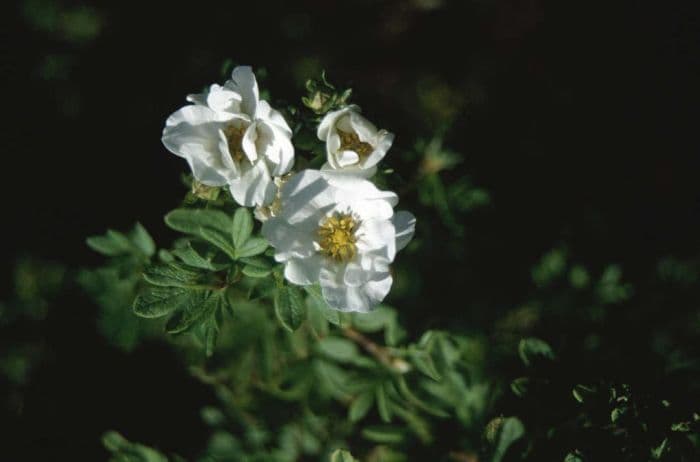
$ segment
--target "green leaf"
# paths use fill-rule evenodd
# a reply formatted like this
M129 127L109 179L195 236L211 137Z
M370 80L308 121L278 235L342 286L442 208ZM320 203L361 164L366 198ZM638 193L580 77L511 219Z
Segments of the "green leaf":
M242 258L255 256L265 252L268 246L268 242L264 238L254 237L248 239L240 248L235 249L235 256L237 259Z
M185 264L192 267L214 271L218 271L225 268L228 265L213 263L211 259L203 257L195 250L189 241L182 246L171 251L171 253L181 260Z
M183 288L171 287L151 287L145 292L137 296L133 304L133 310L136 315L146 318L156 318L164 316L174 311L187 301L191 291Z
M408 351L409 357L418 370L427 376L434 380L439 381L441 377L435 366L434 362L431 356L427 351L421 350L415 347L411 347Z
M519 377L512 381L510 386L512 391L515 395L519 397L523 397L527 392L530 385L530 379L527 377Z
M115 456L114 461L121 462L168 462L168 458L157 451L153 449L137 443L130 442L117 432L109 431L103 435L102 440L104 447Z
M218 337L219 329L219 325L217 321L216 313L214 313L203 323L204 335L204 339L205 353L207 357L212 356ZM222 303L221 301L218 303Z
M341 362L349 362L356 358L359 354L357 347L353 342L343 338L333 337L327 337L320 340L316 345L316 347L320 353L331 359Z
M550 251L541 258L537 265L531 271L533 281L540 287L546 286L562 275L566 268L567 252L564 248L555 248Z
M153 285L167 287L180 287L187 288L196 285L200 282L200 273L175 263L161 265L151 265L144 270L143 276L146 281Z
M405 436L404 432L399 428L391 426L382 425L368 426L362 430L362 436L367 439L376 443L389 444L399 444L404 440Z
M330 462L358 462L358 460L353 457L350 452L345 450L337 449L330 455Z
M232 236L234 245L236 249L240 249L251 235L253 228L253 220L248 208L241 207L234 213L232 229Z
M133 243L145 256L150 257L155 253L156 246L152 238L145 228L141 224L137 222L134 228L130 234L130 238Z
M570 283L574 288L578 289L582 289L586 287L590 281L590 277L587 271L583 266L579 265L574 265L571 269L569 273L569 279Z
M243 274L250 277L256 278L267 277L272 271L272 265L267 259L260 257L252 257L250 258L242 258L241 262L245 264L242 270Z
M223 297L220 293L216 293L197 291L190 291L186 302L181 305L181 309L170 318L166 324L166 331L171 334L176 334L184 332L194 326L197 322L215 314L216 310L221 306Z
M381 419L387 423L391 422L392 414L389 400L384 386L381 382L375 389L375 396L377 405L377 409Z
M357 422L364 418L371 408L374 401L374 393L371 391L368 391L361 393L357 396L353 400L348 410L348 419L352 422Z
M345 399L349 398L347 388L351 383L351 377L347 370L338 366L334 363L323 360L314 362L317 379L321 385L325 388L328 393L334 396Z
M236 260L236 252L234 248L225 235L217 231L202 228L200 231L200 236L204 239L212 244L221 250L231 258Z
M305 306L303 298L299 289L293 286L281 286L276 289L274 297L274 303L276 315L283 326L288 330L292 332L299 328L305 317Z
M535 338L526 338L520 340L518 347L518 352L521 359L526 366L530 366L534 359L534 358L539 357L551 360L555 358L555 354L549 345L541 339Z
M86 239L86 244L93 250L106 256L116 256L128 254L132 252L134 248L130 240L122 233L112 230L108 230L104 236L93 236Z
M577 450L573 452L569 452L566 456L564 460L564 462L584 462L584 458L580 455L582 454Z
M500 462L505 456L509 447L524 435L525 429L521 421L515 417L510 417L503 419L499 433L498 438L491 462Z
M572 394L576 400L580 403L584 402L586 396L595 393L596 389L594 387L578 384L572 389Z
M173 254L169 251L165 249L160 249L158 252L158 258L161 262L166 263L171 263L175 261L175 258Z
M419 398L411 391L407 382L404 376L400 376L397 382L399 391L404 398L411 403L422 410L434 416L444 418L449 417L449 413L428 404Z
M352 317L352 325L358 330L362 332L369 333L380 331L392 322L397 314L392 309L385 306L379 306L374 310L367 313L355 313Z
M664 454L668 452L667 450L668 448L668 438L664 438L661 443L657 446L651 449L651 455L653 460L660 460Z
M202 229L216 230L229 236L232 228L232 219L225 213L218 210L194 209L177 209L172 211L165 216L165 223L174 230L189 234L200 235Z

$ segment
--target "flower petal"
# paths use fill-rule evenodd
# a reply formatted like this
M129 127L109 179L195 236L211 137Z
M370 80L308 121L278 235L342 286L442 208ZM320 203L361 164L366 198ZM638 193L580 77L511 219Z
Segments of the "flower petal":
M326 267L322 267L319 278L323 296L330 306L341 311L368 312L384 299L390 290L392 282L392 278L388 273L380 275L375 279L356 287L346 285L343 278L343 273Z
M284 219L277 217L271 217L262 225L262 234L270 243L275 249L275 261L282 262L295 258L309 258L317 252L314 246L314 234L307 231L291 225Z
M271 171L274 176L280 176L289 172L292 168L294 164L294 147L289 137L281 130L276 126L272 125L272 129L275 141L274 148L278 153L274 156L279 160L272 166Z
M293 132L280 112L272 108L266 100L260 100L257 107L256 118L274 125L291 138Z
M337 153L336 157L336 161L340 168L344 168L356 164L360 159L359 155L354 151L348 150L344 150Z
M242 112L252 117L255 117L259 99L259 94L257 82L254 74L250 66L239 66L233 69L231 79L226 82L224 86L228 89L237 93L242 97L240 108Z
M361 253L371 253L384 259L390 262L393 261L396 253L396 245L395 230L392 222L387 219L370 219L363 220L358 231L359 237L357 244Z
M246 155L248 159L251 163L255 162L259 158L258 147L258 122L253 122L246 130L242 139L242 144L243 150Z
M326 141L330 132L335 130L335 126L339 118L345 115L351 111L355 111L359 112L359 107L355 105L351 105L346 107L339 110L328 112L324 117L319 125L317 131L317 135L320 140Z
M377 280L370 280L364 287L367 296L373 304L377 304L384 300L384 299L388 294L391 288L393 281L392 276L388 273L386 273L385 277Z
M239 94L231 90L213 83L206 98L207 105L213 110L219 112L227 112L236 113L240 112L240 106L242 98Z
M364 168L370 168L376 166L386 155L393 143L394 135L384 130L380 130L375 141L374 149L370 155L364 160L363 165Z
M241 205L246 207L270 204L274 199L277 188L272 179L268 169L264 161L257 161L239 178L230 181L229 185L233 198Z
M348 120L352 130L357 134L360 141L372 144L374 144L377 133L377 127L364 117L358 112L350 112Z
M319 219L329 210L333 207L334 200L333 191L325 177L317 170L304 170L292 176L283 186L281 192L281 198L282 208L279 215L292 225L299 226L304 225L317 227Z
M392 222L395 228L396 236L396 250L398 251L404 248L409 243L413 236L415 231L416 218L412 213L405 211L397 211L392 218Z
M319 279L320 269L321 271L322 256L315 254L307 258L293 258L287 261L284 272L285 278L292 283L299 285L308 285L316 283Z
M169 151L187 160L196 179L210 186L223 186L226 182L225 167L222 162L222 154L220 150L220 137L219 133L221 126L217 114L206 106L190 105L182 108L171 115L166 121L166 125L163 131L162 142Z

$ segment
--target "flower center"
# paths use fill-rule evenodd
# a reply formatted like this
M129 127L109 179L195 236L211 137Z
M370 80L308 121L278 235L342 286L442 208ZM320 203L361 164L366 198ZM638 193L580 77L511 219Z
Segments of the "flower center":
M326 218L319 226L318 230L320 250L323 254L338 262L346 262L352 259L356 254L357 249L356 245L357 239L356 232L359 226L359 221L350 213L343 213L338 212Z
M232 124L231 124L222 129L227 140L229 151L232 158L235 162L240 163L246 158L246 156L242 146L242 140L246 130L246 127L242 125L238 127Z
M348 150L356 152L361 159L363 159L370 155L374 149L369 143L361 141L356 133L352 132L346 132L338 129L338 133L341 141L340 150Z

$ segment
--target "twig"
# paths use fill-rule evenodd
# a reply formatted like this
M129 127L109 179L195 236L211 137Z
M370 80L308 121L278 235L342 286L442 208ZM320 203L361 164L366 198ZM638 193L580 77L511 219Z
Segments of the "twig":
M379 345L358 331L349 327L347 327L342 330L344 336L354 341L374 357L382 364L391 370L402 374L408 372L410 369L410 365L403 359L392 354L390 350L385 347Z

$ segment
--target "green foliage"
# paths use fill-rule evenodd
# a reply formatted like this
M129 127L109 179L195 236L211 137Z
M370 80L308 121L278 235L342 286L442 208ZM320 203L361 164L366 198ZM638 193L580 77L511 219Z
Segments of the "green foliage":
M358 462L348 451L339 449L333 452L330 457L330 462Z
M325 72L321 72L320 79L310 79L306 81L307 96L302 97L302 101L304 105L315 113L320 115L343 106L347 104L352 93L352 89L337 90L335 86L328 82L326 78Z
M128 234L110 230L105 235L89 237L86 242L91 249L111 258L104 266L91 270L82 270L76 279L83 288L102 307L98 320L98 325L101 331L112 344L126 350L132 350L143 337L154 336L155 328L142 322L124 307L130 307L143 284L140 274L152 259L156 251L155 244L148 231L138 222Z
M77 279L100 307L100 330L112 344L131 351L145 336L167 342L181 357L190 374L213 390L218 402L202 409L202 420L210 429L208 442L193 460L294 462L299 460L344 461L475 460L498 462L544 460L582 461L587 460L696 460L700 441L699 411L674 404L674 397L595 373L598 363L610 360L602 350L623 334L607 332L607 322L636 300L639 288L629 283L618 264L588 266L565 241L545 252L529 271L532 284L523 300L505 308L470 299L466 289L463 309L469 312L470 326L432 319L430 300L421 314L383 304L370 313L344 313L329 308L318 285L299 287L288 283L248 209L237 207L228 196L189 179L183 205L164 216L166 225L179 233L174 242L157 249L148 232L138 223L128 234L113 230L87 240L88 246L106 258L103 267L81 271ZM466 215L490 204L491 196L465 176L454 179L448 174L465 160L462 155L443 146L446 133L441 131L404 152L406 161L414 162L415 175L407 183L389 167L375 177L376 184L408 192L423 207L419 224L432 222L407 249L407 259L416 258L409 270L393 267L399 302L417 295L422 282L420 266L435 260L457 276L451 282L460 282L464 262L449 255L466 244ZM300 168L323 163L323 146L314 135L319 116L347 104L351 91L337 89L323 77L307 83L306 110L289 109ZM691 348L696 317L681 326L667 326L647 342L656 362L649 365L650 374L669 381L673 373L694 374L698 364ZM183 460L109 432L102 441L115 461ZM686 289L697 281L697 263L668 257L658 263L654 283ZM32 369L32 352L20 347L0 357L0 373L21 385ZM36 277L22 277L17 291L28 299L37 284ZM10 324L8 313L18 316L11 304L0 305L0 321ZM687 341L684 345L668 340L680 331ZM622 348L617 354L633 358L638 351Z
M102 439L104 447L112 454L109 462L168 462L169 459L164 455L153 449L137 443L130 442L117 432L112 431L106 433Z
M508 450L516 441L524 436L525 432L525 429L521 421L514 417L507 418L497 418L494 426L499 428L489 430L498 434L489 438L487 435L487 439L491 439L494 440L494 448L491 460L493 462L501 462L505 457Z

